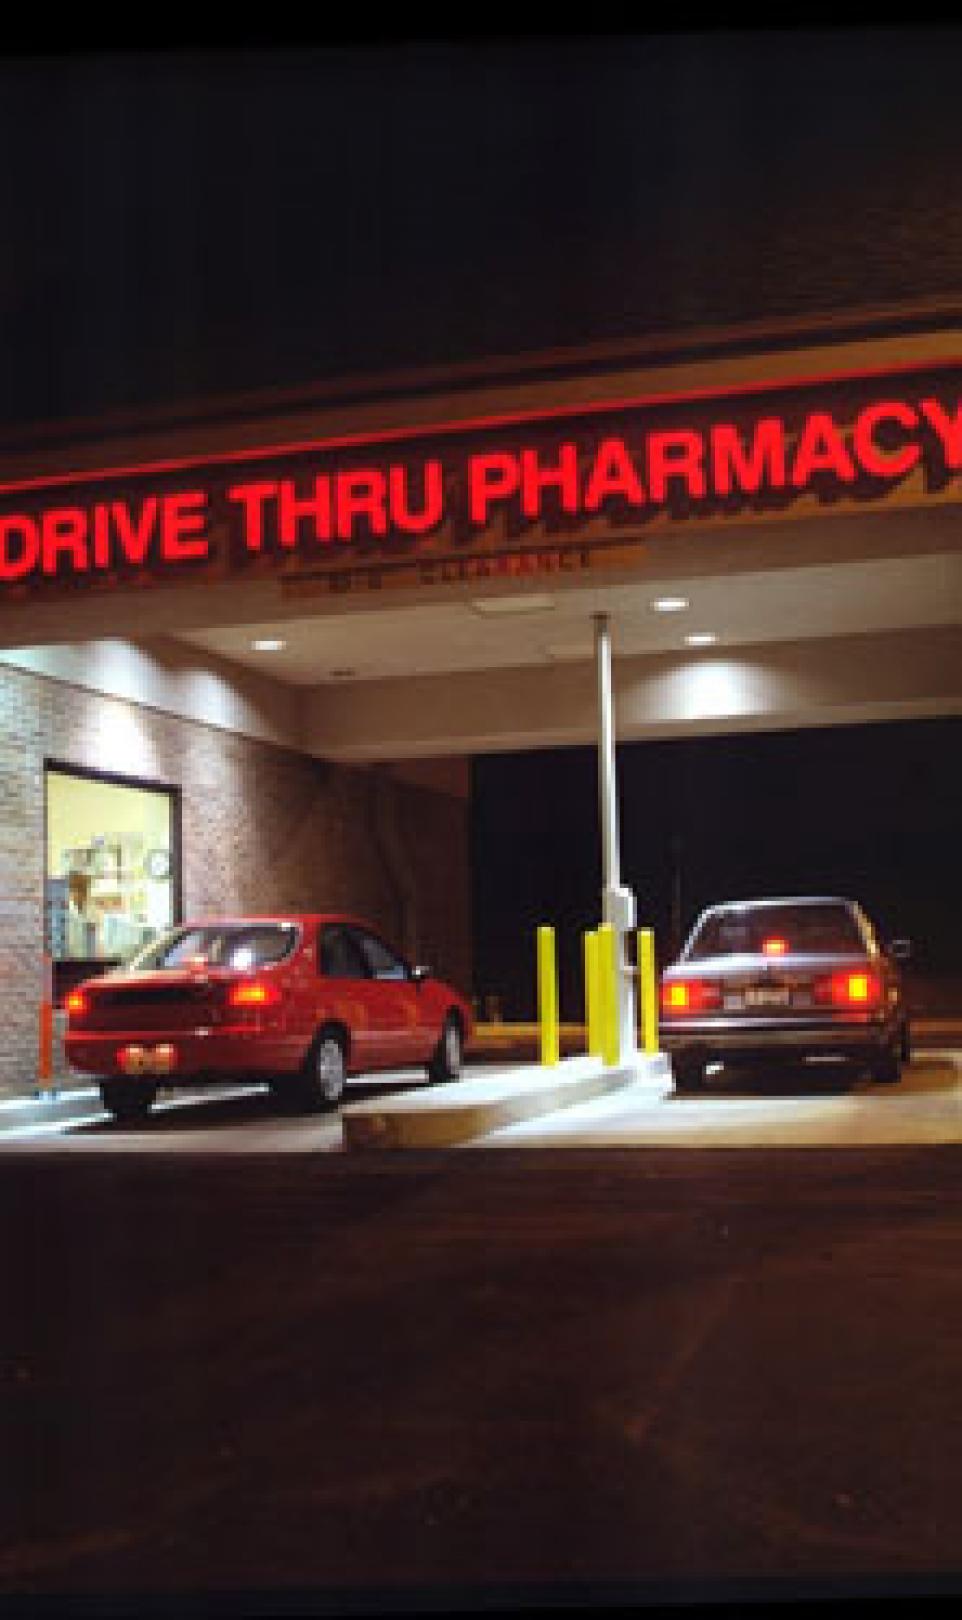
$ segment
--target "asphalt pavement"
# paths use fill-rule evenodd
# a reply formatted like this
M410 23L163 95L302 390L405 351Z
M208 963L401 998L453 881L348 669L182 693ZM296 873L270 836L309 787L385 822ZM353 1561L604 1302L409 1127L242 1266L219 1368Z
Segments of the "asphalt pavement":
M962 1589L962 1418L956 1389L962 1333L962 1150L951 1145L699 1151L640 1145L387 1153L218 1152L205 1148L148 1154L110 1127L91 1126L83 1153L45 1145L4 1153L0 1175L0 1594L14 1613L44 1599L53 1613L173 1612L288 1613L648 1604L953 1593Z

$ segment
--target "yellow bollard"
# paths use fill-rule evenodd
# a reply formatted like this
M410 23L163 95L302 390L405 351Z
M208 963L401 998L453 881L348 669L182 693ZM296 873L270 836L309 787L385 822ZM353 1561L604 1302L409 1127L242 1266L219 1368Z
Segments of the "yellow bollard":
M543 1066L555 1066L559 1059L558 999L555 942L555 930L549 926L539 926L537 932L538 1004L539 1013L541 1062Z
M656 1054L658 1049L657 989L654 930L647 928L638 931L637 939L638 951L638 988L641 1025L641 1041L642 1051L647 1054Z
M618 963L618 941L613 925L605 923L598 928L599 980L601 991L601 1040L603 1061L608 1066L616 1066L620 1058L620 1036L618 1024L618 1002L617 985Z
M588 1055L598 1057L602 1056L602 994L599 980L600 950L598 934L594 931L587 931L584 936L585 1019L586 1027L586 1048Z

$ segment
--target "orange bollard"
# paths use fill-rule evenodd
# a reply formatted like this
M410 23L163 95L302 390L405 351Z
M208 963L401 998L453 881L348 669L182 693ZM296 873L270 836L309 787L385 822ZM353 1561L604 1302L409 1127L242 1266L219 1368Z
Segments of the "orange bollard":
M52 960L49 954L44 953L42 960L42 970L43 978L39 1015L38 1085L42 1088L49 1088L53 1077L53 989Z

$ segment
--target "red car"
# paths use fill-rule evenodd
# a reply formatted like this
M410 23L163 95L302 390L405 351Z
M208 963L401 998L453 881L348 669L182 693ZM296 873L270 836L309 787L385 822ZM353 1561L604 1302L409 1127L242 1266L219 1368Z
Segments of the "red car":
M460 1071L465 1043L472 1031L472 1011L463 996L422 967L411 967L375 932L349 915L313 914L207 920L178 927L149 945L125 967L85 981L67 996L66 1056L71 1066L99 1077L105 1107L116 1119L133 1120L149 1112L159 1087L238 1079L269 1082L277 1095L307 1107L333 1107L341 1100L348 1074L424 1065L433 1081L453 1080Z

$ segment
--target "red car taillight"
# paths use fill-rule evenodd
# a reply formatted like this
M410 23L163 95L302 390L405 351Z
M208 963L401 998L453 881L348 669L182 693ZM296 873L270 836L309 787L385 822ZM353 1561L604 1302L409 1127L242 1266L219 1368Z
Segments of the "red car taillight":
M663 1011L670 1014L682 1014L716 1009L721 1006L722 999L719 987L715 983L699 980L674 980L663 983L661 993L661 1006Z
M257 979L241 981L232 985L227 993L227 1006L232 1009L262 1009L275 1006L280 1002L281 996L279 988L272 983Z
M74 990L66 996L64 1004L70 1021L72 1022L81 1020L89 1010L89 999L85 993L79 990Z
M881 1003L881 982L874 972L864 969L842 970L818 982L814 987L815 1001L847 1009L874 1008Z

